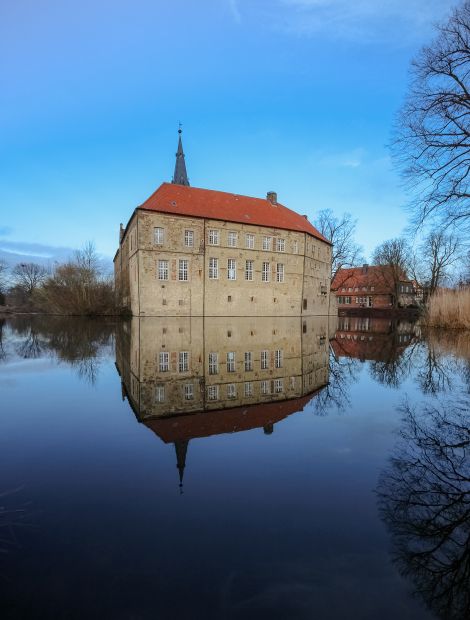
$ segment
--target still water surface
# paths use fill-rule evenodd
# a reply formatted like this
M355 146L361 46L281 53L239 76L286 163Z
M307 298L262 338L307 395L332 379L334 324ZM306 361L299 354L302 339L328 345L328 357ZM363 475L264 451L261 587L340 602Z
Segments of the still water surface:
M467 618L470 614L470 458L469 453L470 336L464 335L423 337L417 325L353 318L330 324L326 319L139 319L123 322L34 317L0 320L0 602L2 618L223 619L389 619Z

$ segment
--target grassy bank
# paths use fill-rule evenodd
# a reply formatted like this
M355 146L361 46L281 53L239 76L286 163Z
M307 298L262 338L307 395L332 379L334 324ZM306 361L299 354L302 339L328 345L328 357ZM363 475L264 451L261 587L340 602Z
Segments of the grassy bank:
M430 298L426 314L425 321L428 327L434 327L450 329L470 329L470 288L454 290L443 290L438 292Z

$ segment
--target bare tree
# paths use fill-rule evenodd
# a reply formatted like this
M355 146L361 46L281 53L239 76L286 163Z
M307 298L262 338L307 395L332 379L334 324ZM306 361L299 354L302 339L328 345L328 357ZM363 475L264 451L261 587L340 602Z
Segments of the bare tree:
M8 267L7 263L4 260L0 260L0 304L5 303L5 295L7 287Z
M38 287L45 282L48 274L45 268L35 263L20 263L15 266L12 271L13 279L17 287L29 296L31 296Z
M393 297L393 306L398 308L399 292L399 286L400 282L407 278L407 272L412 261L411 252L407 241L403 238L397 238L384 242L375 249L373 256L373 263L381 268L381 276L385 284L392 288L394 292Z
M470 2L467 0L455 9L447 23L438 27L438 37L429 47L424 47L412 64L412 80L407 98L399 115L392 149L398 163L416 198L411 205L415 214L415 224L419 227L427 220L436 218L446 225L457 222L470 227L470 190L469 183L470 161Z
M450 276L449 269L456 263L462 259L462 245L460 239L453 233L448 233L443 229L430 232L425 238L419 248L414 261L413 273L416 280L424 286L427 296L432 295L436 290Z
M320 233L333 243L332 254L332 271L331 278L333 280L337 272L342 268L355 266L362 261L362 248L356 243L354 238L356 231L357 220L349 213L344 213L341 217L337 217L331 209L325 209L320 211L314 223Z

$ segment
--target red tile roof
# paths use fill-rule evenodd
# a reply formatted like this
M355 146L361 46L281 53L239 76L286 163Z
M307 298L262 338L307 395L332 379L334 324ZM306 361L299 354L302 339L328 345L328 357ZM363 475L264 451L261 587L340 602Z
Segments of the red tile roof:
M331 243L304 217L278 203L274 205L266 199L255 198L220 191L210 190L175 184L164 183L138 208L172 214L226 221L271 227L307 233L312 236L327 243Z
M359 288L361 293L362 287L367 287L374 286L375 290L375 294L381 293L386 294L394 291L394 281L391 269L386 266L368 266L366 267L342 268L336 273L331 286L332 290L341 292L340 288ZM401 282L410 282L404 273Z

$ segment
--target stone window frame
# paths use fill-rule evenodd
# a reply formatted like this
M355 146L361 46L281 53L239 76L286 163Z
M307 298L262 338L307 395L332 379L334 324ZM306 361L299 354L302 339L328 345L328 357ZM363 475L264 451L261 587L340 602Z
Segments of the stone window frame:
M156 245L160 246L164 245L165 239L165 229L162 227L154 227L154 245Z
M276 251L279 252L285 252L285 239L281 237L277 237L276 240Z
M266 395L271 395L271 384L270 380L262 380L260 384L260 389L261 395L267 396Z
M232 281L236 281L237 277L236 278L237 273L236 260L237 259L229 258L227 260L227 279Z
M229 372L236 372L236 359L235 352L233 351L228 351L226 355L226 371Z
M193 400L194 398L194 387L193 383L187 383L185 384L184 385L184 400Z
M264 236L263 239L262 245L262 249L265 251L272 251L272 243L273 237L271 236Z
M262 350L260 356L260 369L263 370L268 370L269 368L269 350Z
M189 281L189 260L187 259L179 259L178 266L178 281L185 282Z
M284 390L283 378L276 378L278 379L274 379L274 393L277 394L282 393Z
M246 233L245 236L245 248L248 249L254 249L255 247L255 234L251 233Z
M169 279L169 261L166 259L158 259L157 264L157 277L159 281L168 281Z
M219 368L218 353L216 352L209 352L208 357L208 371L209 375L215 375L219 373Z
M163 384L157 384L155 387L155 403L161 403L165 402L165 385Z
M211 385L207 386L207 399L211 401L215 401L219 399L219 386L217 385Z
M275 351L275 368L278 369L283 367L283 351L282 349L278 349L276 350Z
M247 259L245 263L245 280L248 281L253 281L254 267L254 260L248 259Z
M217 280L219 277L219 259L214 257L209 257L209 270L208 275L209 279L213 279Z
M227 235L227 246L230 247L238 247L238 233L235 231L229 231Z
M245 372L253 371L253 353L250 351L244 353L244 368Z
M217 246L221 245L220 244L220 233L219 229L209 229L208 232L208 245Z
M184 243L185 247L194 247L194 230L190 229L185 229L184 234Z
M262 282L269 283L270 281L270 263L267 261L263 261L262 266L262 279L261 277Z
M168 351L162 351L160 352L159 353L159 372L169 372L170 368L170 355Z
M253 395L253 384L250 380L249 382L244 382L244 396L247 397L252 397Z
M178 370L180 373L185 372L189 372L189 352L187 351L180 351L178 355Z
M226 391L227 399L235 399L237 396L237 390L236 385L235 383L231 383L226 385Z
M281 283L285 282L285 267L283 263L277 263L276 266L276 282Z

